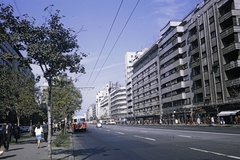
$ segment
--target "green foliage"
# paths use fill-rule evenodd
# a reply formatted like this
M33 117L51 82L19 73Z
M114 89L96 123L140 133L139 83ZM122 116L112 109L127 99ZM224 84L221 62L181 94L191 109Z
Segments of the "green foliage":
M70 136L69 134L64 134L62 131L56 138L53 142L53 144L57 147L65 147L65 148L69 147L70 141L69 135Z
M16 113L18 120L21 116L30 117L33 113L37 111L37 104L35 100L34 93L34 87L35 83L33 78L30 76L25 75L22 73L16 70L11 69L9 66L0 66L0 73L1 71L0 78L0 83L1 93L2 93L0 97L1 101L1 110L3 110L7 107L8 108Z
M73 81L67 77L66 73L65 75L60 76L55 79L54 80L54 85L52 89L52 105L53 105L52 109L52 113L53 119L57 120L61 120L65 118L66 117L68 117L74 113L74 110L79 109L81 105L82 101L82 96L80 90L77 89L74 85ZM46 100L46 99L48 92L47 90L44 90L43 95L43 101Z
M48 12L49 16L50 17L46 17L46 21L42 24L36 27L36 22L34 18L31 18L27 15L23 15L23 18L18 17L14 16L14 10L12 6L6 6L3 4L0 5L0 42L6 41L15 46L17 50L23 50L27 52L27 57L15 56L11 56L11 54L3 54L0 58L7 59L16 59L22 64L34 64L38 65L41 69L44 77L47 81L49 86L48 93L48 121L51 122L52 120L52 91L53 79L69 70L70 73L85 73L85 69L83 65L81 65L81 60L88 55L79 51L79 46L77 42L77 33L69 28L65 28L63 24L60 21L62 17L59 15L60 11L58 10L54 13L47 8L44 10ZM49 155L47 156L51 157L51 143L49 143L48 151Z

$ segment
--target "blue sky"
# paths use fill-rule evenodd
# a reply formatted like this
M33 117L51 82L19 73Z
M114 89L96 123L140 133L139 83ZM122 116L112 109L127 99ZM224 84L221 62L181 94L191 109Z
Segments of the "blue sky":
M124 66L124 56L126 52L136 52L149 47L159 38L161 29L171 20L181 20L203 0L140 0L138 4L138 0L124 0L122 4L117 17L107 40L107 37L122 0L46 0L1 0L0 3L9 4L13 6L16 15L20 15L27 14L37 19L37 24L42 24L49 13L43 11L45 7L49 6L53 4L52 10L60 9L60 14L65 16L61 21L65 26L67 28L71 28L77 31L82 30L78 35L78 42L81 48L80 51L85 53L89 53L89 56L82 61L87 73L79 75L70 75L73 79L77 78L76 87L83 87L90 86L95 88L91 90L82 90L83 96L82 110L78 113L81 114L86 111L89 106L95 102L96 93L104 87L109 82L117 83L117 82L123 86L125 85ZM40 69L32 65L34 74L42 75ZM133 10L137 3L137 6L134 11ZM132 12L133 13L130 19L129 18ZM99 57L98 64L97 62L98 56ZM41 83L44 82L43 77Z

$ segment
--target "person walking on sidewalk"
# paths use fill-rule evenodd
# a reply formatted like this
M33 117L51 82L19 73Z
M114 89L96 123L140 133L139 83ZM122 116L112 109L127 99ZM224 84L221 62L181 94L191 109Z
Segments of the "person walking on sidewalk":
M43 124L42 128L43 126L43 130L44 138L45 142L47 142L48 134L48 124L44 121L43 120Z
M2 140L6 153L9 149L9 144L11 139L12 129L12 125L7 122L9 121L5 121L4 124L2 131Z
M15 142L16 144L19 138L20 140L20 128L16 123L13 128L14 130L13 129L14 134Z
M41 126L40 122L38 122L35 128L35 132L37 143L38 148L40 148L40 143L42 138L43 128Z

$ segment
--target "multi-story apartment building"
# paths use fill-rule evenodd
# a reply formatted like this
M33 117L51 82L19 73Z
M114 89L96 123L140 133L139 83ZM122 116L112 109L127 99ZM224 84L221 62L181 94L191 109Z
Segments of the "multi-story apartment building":
M125 77L126 91L127 107L127 119L129 120L133 120L133 109L132 92L132 82L133 68L132 66L134 62L135 61L142 55L143 51L141 51L136 52L126 52L125 57Z
M101 90L100 90L96 96L96 119L100 119L105 120L112 119L112 104L111 99L112 101L112 96L117 96L111 93L114 92L118 91L121 87L118 83L114 83L110 82L109 83L105 85L105 87ZM122 107L120 105L117 105L114 107L116 111L117 109L117 107L120 106L121 109ZM126 92L123 93L125 93L124 98L126 102ZM120 116L122 114L121 112ZM116 115L113 116L116 117ZM126 108L126 103L125 106ZM119 117L118 115L117 117Z
M240 4L238 0L204 0L199 4L181 21L170 21L161 31L161 36L159 40L137 60L132 64L132 74L126 82L127 90L132 90L127 97L127 102L130 102L130 95L132 94L133 115L137 120L164 119L172 123L188 123L190 118L202 117L202 122L206 122L208 117L217 116L225 116L225 121L229 122L230 115L220 114L227 110L231 110L233 114L240 110L239 104L240 100L240 75L238 72L239 68L240 42Z
M118 86L120 87L116 87L112 92L111 90L110 96L110 100L111 106L110 104L111 114L111 118L115 119L115 121L120 122L120 123L125 121L127 117L127 109L126 92L126 87L124 87Z
M163 118L168 120L174 118L177 110L179 117L180 115L179 111L184 108L191 108L191 101L193 94L191 91L192 81L190 80L191 74L191 69L189 63L191 56L188 56L188 49L186 39L187 41L187 35L184 27L184 23L175 21L170 21L161 31L161 39L158 44L159 52L158 51L159 57L159 65L160 63L159 71L160 81L159 79L160 88L159 92L160 96L161 107L163 112ZM181 119L185 116L181 115Z
M205 113L204 117L211 116L215 116L218 112L226 110L235 110L239 109L239 86L240 82L239 80L240 74L238 74L239 67L238 63L240 50L240 26L240 3L236 0L205 0L200 4L180 22L171 22L161 31L162 35L159 45L160 81L161 89L160 93L163 113L171 117L176 116L184 121L186 120L186 116L190 117L194 114L197 115Z
M110 87L108 83L105 87L96 94L96 103L95 101L96 107L96 117L97 119L101 119L102 118L104 113L103 113L105 105L104 104L103 102L102 104L102 100L106 99L106 96L108 99L109 95L109 87Z
M133 107L134 114L134 118L141 121L145 120L148 120L152 122L155 121L155 122L159 121L161 111L159 97L159 77L158 70L159 66L158 62L158 41L150 47L147 51L145 51L139 59L133 63L132 87Z

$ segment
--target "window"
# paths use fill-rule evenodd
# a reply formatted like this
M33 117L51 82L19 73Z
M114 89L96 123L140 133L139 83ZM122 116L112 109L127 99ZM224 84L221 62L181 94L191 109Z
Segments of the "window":
M217 52L217 46L213 46L212 49L213 54L215 52Z
M211 32L211 38L217 37L216 36L216 31L212 31L214 32Z
M186 93L190 92L190 88L188 87L186 88L185 89L185 93Z
M217 95L217 99L222 99L222 92L218 92Z
M205 80L205 86L209 86L209 80Z
M206 57L206 51L204 51L203 53L202 51L202 56L203 58Z
M202 23L199 27L199 29L201 32L204 28L204 25Z
M205 42L205 38L202 38L201 40L201 44L204 44Z
M215 78L216 83L220 83L221 81L220 76L216 77Z
M187 75L183 77L184 82L185 81L188 81L189 80L189 76Z
M209 18L209 24L213 23L214 21L214 16L213 16Z
M204 73L205 72L209 71L208 70L208 66L207 65L203 66Z

